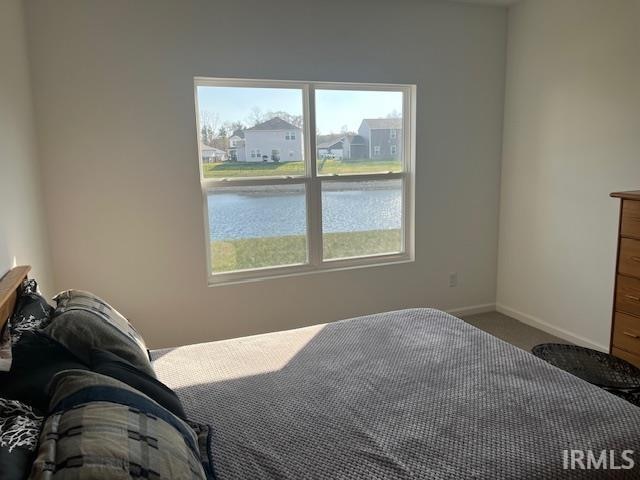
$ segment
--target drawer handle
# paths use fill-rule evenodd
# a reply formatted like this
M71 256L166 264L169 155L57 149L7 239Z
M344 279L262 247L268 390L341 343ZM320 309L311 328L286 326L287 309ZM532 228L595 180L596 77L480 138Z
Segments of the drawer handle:
M629 336L629 337L637 339L640 338L640 335L632 332L624 331L623 330L623 335Z
M625 295L625 298L632 301L639 302L640 302L640 297L631 295Z

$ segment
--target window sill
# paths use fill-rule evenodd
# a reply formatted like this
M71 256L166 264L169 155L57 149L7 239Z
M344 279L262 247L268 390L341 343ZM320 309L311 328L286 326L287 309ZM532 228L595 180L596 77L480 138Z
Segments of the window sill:
M209 275L208 286L213 287L234 285L272 280L289 277L303 276L323 273L394 265L399 264L413 263L416 259L410 254L395 254L390 255L354 258L326 261L321 266L297 265L233 272Z

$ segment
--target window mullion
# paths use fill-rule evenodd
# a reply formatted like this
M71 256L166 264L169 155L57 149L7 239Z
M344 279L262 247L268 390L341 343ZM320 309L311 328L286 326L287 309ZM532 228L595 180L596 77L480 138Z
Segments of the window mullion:
M307 130L306 129L307 163L307 174L309 179L308 188L308 199L307 208L308 230L309 261L311 265L317 266L322 263L322 215L321 188L319 180L317 176L316 121L315 108L315 87L310 83L305 90L305 110Z

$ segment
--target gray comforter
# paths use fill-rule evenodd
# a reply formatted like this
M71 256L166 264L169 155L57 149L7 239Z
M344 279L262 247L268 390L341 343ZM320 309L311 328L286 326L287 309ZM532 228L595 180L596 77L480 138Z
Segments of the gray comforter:
M177 392L192 420L213 425L212 453L218 480L281 479L468 479L640 478L640 409L544 362L439 310L413 309L369 316L296 330L157 351L152 354L158 377ZM563 470L563 451L567 449L593 450L598 456L601 450L615 450L616 466L622 464L621 451L635 450L635 469L599 471Z

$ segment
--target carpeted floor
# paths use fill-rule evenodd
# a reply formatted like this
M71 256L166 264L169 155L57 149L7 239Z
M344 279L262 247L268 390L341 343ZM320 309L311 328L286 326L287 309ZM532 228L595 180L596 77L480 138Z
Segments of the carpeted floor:
M522 349L530 351L533 346L542 343L571 343L535 328L520 322L510 317L497 312L487 313L463 317L464 321Z

